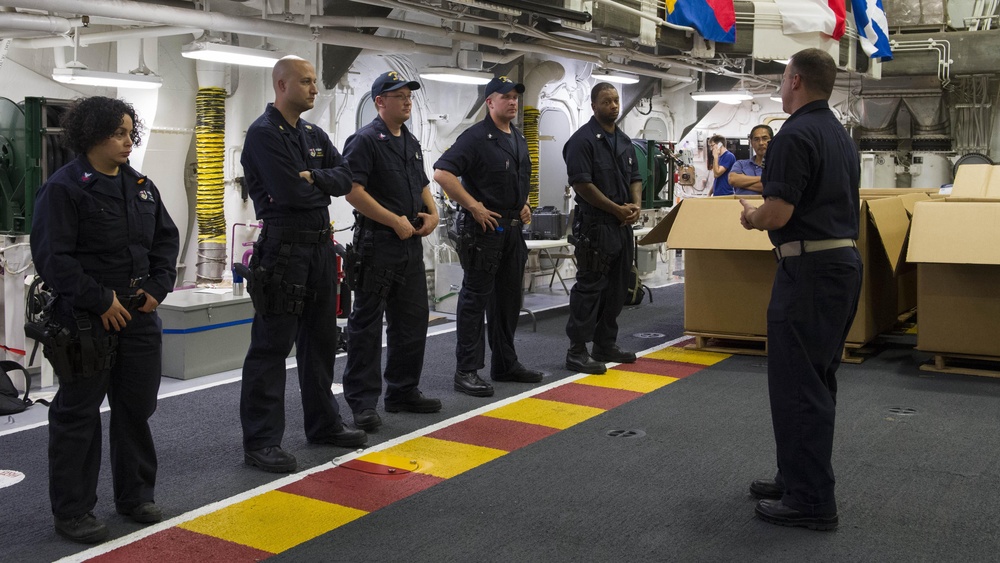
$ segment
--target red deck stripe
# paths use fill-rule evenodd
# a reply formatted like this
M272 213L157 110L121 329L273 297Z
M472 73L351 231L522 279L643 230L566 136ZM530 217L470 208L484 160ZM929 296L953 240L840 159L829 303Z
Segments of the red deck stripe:
M429 437L508 451L512 451L533 443L558 432L558 429L527 423L482 416L478 416L460 422L428 434Z
M648 358L639 358L635 363L629 364L621 364L613 368L616 370L656 375L667 376L677 378L684 378L704 369L707 366L696 364L690 364L681 362L665 360L660 360Z
M604 409L609 410L644 395L644 393L626 390L600 387L575 383L569 383L546 391L535 396L536 398Z
M175 527L170 528L88 560L100 563L141 563L148 562L181 561L188 563L212 563L223 561L228 563L255 562L271 557L273 553Z
M390 467L354 460L348 464L313 474L301 480L278 489L285 492L370 512L377 510L404 498L438 484L444 479L424 474L397 470L390 474Z

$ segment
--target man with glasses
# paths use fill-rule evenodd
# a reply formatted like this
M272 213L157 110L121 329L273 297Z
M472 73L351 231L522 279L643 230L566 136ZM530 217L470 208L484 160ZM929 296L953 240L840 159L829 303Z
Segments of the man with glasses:
M405 124L412 114L412 92L420 88L419 83L407 80L394 70L382 74L372 83L371 95L379 116L348 138L345 145L345 156L351 169L353 186L346 198L355 209L354 239L348 266L354 289L354 306L347 325L347 363L343 380L345 399L352 409L356 427L368 431L376 430L382 422L375 408L382 391L382 378L386 384L384 407L387 412L435 413L441 409L441 400L424 397L418 388L422 371L429 314L422 239L434 231L440 220L424 168L421 145ZM387 358L385 373L381 374L382 317L386 318Z
M434 180L462 207L457 219L460 223L459 257L464 271L463 285L458 298L455 390L472 396L486 397L494 395L493 386L479 378L478 370L485 367L484 312L488 325L488 335L491 351L491 377L494 381L541 382L543 373L525 368L519 361L514 346L514 335L521 307L523 275L527 252L520 225L530 222L531 210L527 204L531 167L527 144L522 133L511 124L518 114L519 95L524 92L524 86L503 76L490 80L485 89L485 103L489 112L484 120L467 129L435 164Z
M768 144L773 136L773 131L769 125L760 124L754 127L751 131L749 138L754 154L752 158L736 161L729 175L729 182L735 191L736 195L759 195L763 189L761 178L765 163L765 156Z

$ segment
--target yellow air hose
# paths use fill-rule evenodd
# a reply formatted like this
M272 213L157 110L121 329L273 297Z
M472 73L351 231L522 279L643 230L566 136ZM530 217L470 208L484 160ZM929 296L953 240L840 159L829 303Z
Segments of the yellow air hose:
M540 116L540 112L537 108L529 106L524 106L524 121L523 130L526 140L531 161L531 173L529 185L529 190L528 203L533 209L538 207L539 199L539 142L538 125Z
M196 115L197 192L196 214L198 222L198 243L197 282L201 284L220 283L226 264L226 226L224 210L224 191L225 107L226 89L217 87L199 88L196 98Z

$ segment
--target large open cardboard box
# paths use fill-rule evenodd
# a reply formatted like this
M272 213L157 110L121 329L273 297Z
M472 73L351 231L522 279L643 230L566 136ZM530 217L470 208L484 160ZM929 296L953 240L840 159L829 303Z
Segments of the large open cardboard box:
M914 208L908 251L908 261L918 264L918 349L934 353L1000 357L1000 299L997 294L1000 282L1000 167L983 164L960 166L950 198L917 203Z
M744 230L740 224L741 203L733 198L683 199L638 244L667 243L671 249L685 249L685 332L716 335L720 337L759 339L766 336L766 313L776 266L771 244L765 232ZM865 267L859 309L846 342L853 347L860 347L895 325L902 306L897 271L902 262L909 221L904 199L877 194L864 194L859 244ZM895 193L918 199L927 197L925 192L899 190ZM910 278L907 283L915 285L917 280ZM914 289L907 300L913 301Z

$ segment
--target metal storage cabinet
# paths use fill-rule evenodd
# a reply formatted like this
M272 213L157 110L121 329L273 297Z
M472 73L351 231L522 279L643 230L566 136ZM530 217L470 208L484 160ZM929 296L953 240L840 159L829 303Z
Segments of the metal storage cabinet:
M249 295L234 297L231 292L217 294L194 290L180 290L169 293L157 310L163 325L163 375L179 379L189 379L234 369L242 366L250 341L250 332L254 311Z

